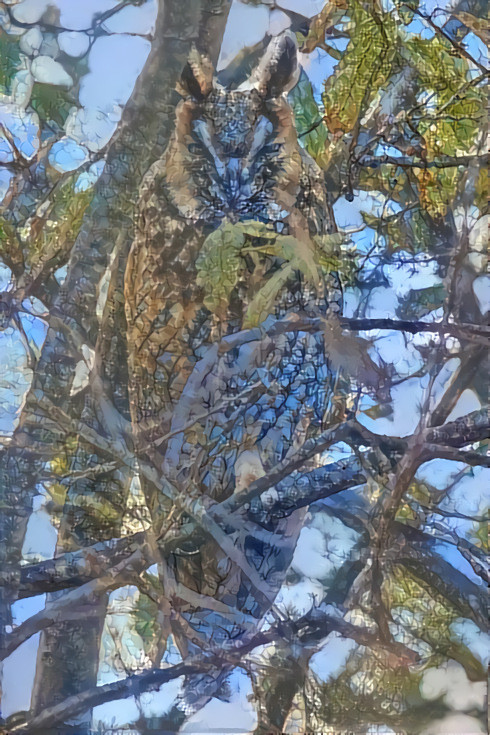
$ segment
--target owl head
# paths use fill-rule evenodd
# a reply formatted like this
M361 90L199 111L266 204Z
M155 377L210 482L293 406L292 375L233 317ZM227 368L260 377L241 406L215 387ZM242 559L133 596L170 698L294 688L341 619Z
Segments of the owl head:
M287 31L268 41L257 58L257 51L243 54L216 76L211 62L193 49L177 87L184 100L177 110L176 133L170 148L167 163L167 179L171 197L186 218L216 226L225 219L236 222L247 218L273 223L287 216L283 206L277 201L274 191L287 166L287 143L293 132L290 109L285 100L285 95L297 82L299 75L296 40L293 33Z

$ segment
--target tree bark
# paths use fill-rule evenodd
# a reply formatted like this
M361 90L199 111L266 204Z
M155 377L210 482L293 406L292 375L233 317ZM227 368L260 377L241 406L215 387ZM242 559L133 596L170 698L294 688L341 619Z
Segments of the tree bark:
M173 125L174 110L177 100L175 85L193 43L215 57L219 51L230 0L193 0L184 4L174 1L161 3L154 43L145 69L124 112L123 120L108 153L106 166L70 258L66 281L52 308L57 323L49 331L15 439L24 447L37 440L46 445L46 457L64 451L65 435L43 428L49 417L40 410L37 397L41 394L74 419L80 417L93 428L105 431L110 427L115 441L124 442L123 429L128 410L126 390L127 382L124 313L121 307L121 276L132 235L133 215L139 184L146 170L165 148ZM105 612L106 597L103 593L98 606L99 612L86 623L82 620L60 625L42 635L32 705L37 712L70 694L74 694L96 683L99 640ZM57 554L118 536L131 474L117 469L100 479L82 478L69 485L60 531ZM22 543L41 465L22 448L6 452L2 470L8 481L6 510L3 514L4 548L8 550L8 563L14 569L20 559ZM95 352L95 370L88 388L80 394L71 396L75 366L82 358L81 349L84 344ZM68 460L75 471L100 462L96 451L78 439L77 450ZM101 497L113 510L110 522L103 524L95 514L83 510L88 495ZM102 323L97 316L100 281L115 256L112 281ZM100 393L108 394L113 403L101 404ZM89 718L87 714L83 719L87 726Z

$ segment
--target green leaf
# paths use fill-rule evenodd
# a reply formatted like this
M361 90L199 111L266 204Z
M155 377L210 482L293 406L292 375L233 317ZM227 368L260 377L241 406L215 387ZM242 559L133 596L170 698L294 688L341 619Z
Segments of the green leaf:
M429 162L441 156L455 157L476 154L474 147L480 130L485 108L485 89L473 87L467 88L469 67L467 61L456 53L447 40L437 35L430 39L410 38L405 41L402 51L405 61L416 71L419 90L432 93L427 107L420 106L417 133L423 138L426 148L426 157ZM428 168L413 169L419 183L420 199L422 205L432 217L443 217L454 199L461 176L456 166Z
M145 594L141 593L137 601L133 614L135 629L142 639L146 654L151 650L152 646L159 631L156 620L158 611L156 603L149 597Z
M275 240L278 236L277 232L270 225L254 220L245 220L247 221L240 222L234 225L230 225L235 233L241 233L246 236L253 238L257 238L271 240L269 239Z
M12 79L19 66L20 55L19 40L19 36L12 36L8 34L2 29L0 29L0 91L7 95L8 93Z
M410 291L400 311L405 319L410 319L417 320L423 317L442 306L446 293L443 283L423 289Z
M363 110L368 108L370 102L385 84L389 77L396 47L396 27L390 15L377 15L375 10L354 1L350 5L349 13L350 21L350 41L342 57L333 74L326 80L323 101L325 108L325 121L330 132L336 135L350 132L356 124Z
M41 121L48 122L55 122L59 127L63 127L70 110L75 103L75 101L70 91L52 85L35 82L33 88L31 95L31 105L38 114Z
M363 212L362 217L367 226L377 231L382 231L387 241L387 252L392 253L401 249L416 253L422 251L429 251L433 242L433 235L430 230L427 213L422 208L418 207L390 215L382 218Z
M312 86L305 72L302 71L299 81L290 93L288 99L293 109L298 137L310 155L323 167L326 148L328 140L328 133L314 97Z
M355 246L351 245L346 247L346 241L344 236L338 232L330 235L316 236L313 238L317 248L316 260L326 274L334 272L341 274L345 283L350 282L354 276L357 270L357 258L355 255Z
M67 256L79 232L84 214L94 195L93 188L82 191L76 193L73 188L78 175L76 171L56 188L50 202L46 201L47 207L42 217L31 219L31 231L29 241L29 250L26 256L26 263L32 276L38 273L48 262L53 266L59 267Z
M339 61L342 57L342 53L337 49L331 46L326 45L325 48L328 54L333 58Z
M488 171L486 166L482 166L479 173L478 179L476 183L475 190L475 202L479 209L483 212L487 206L488 194Z
M292 275L294 271L294 266L290 263L284 265L270 278L263 284L253 298L247 309L244 320L244 328L254 327L258 325L266 319L273 311L275 301L279 293Z
M423 505L430 505L432 501L431 493L431 489L425 484L421 482L415 480L410 484L409 490L411 497L419 503Z
M318 264L315 258L315 250L310 246L314 243L308 239L302 241L292 236L278 236L276 241L279 248L280 255L304 275L306 279L315 285L319 282L319 273Z
M382 220L378 217L369 213L365 212L361 212L362 219L367 226L373 229L377 230L382 224Z
M475 523L475 524L470 532L470 536L476 543L478 547L487 552L489 547L488 523ZM490 512L490 508L486 508L482 515L484 518L488 518Z
M392 416L393 412L393 406L387 403L383 404L378 403L362 411L367 416L372 419L386 418Z
M0 221L0 257L7 266L16 274L22 272L24 265L24 258L21 244L18 237L15 226L5 218L1 216Z
M211 312L216 312L227 307L230 295L238 282L240 272L243 266L243 262L240 256L240 251L245 241L245 236L241 227L227 223L220 227L206 238L196 263L198 285L203 287L205 292L204 303Z
M324 257L329 258L337 262L341 255L341 247L345 239L341 233L328 234L330 235L315 236L314 241Z
M344 238L339 233L322 237L298 239L290 235L280 235L263 223L255 221L247 221L239 224L224 223L217 230L207 237L197 261L197 282L205 291L204 304L213 312L219 312L227 308L230 296L238 282L245 263L242 257L244 251L249 254L259 256L268 256L279 260L280 267L265 283L261 284L253 297L246 313L244 326L253 326L264 320L272 311L275 300L280 290L294 271L299 271L306 279L316 287L320 287L320 268L327 272L338 269L342 265L339 247ZM266 240L265 246L256 243L244 248L247 238L254 240ZM281 260L287 263L281 265Z

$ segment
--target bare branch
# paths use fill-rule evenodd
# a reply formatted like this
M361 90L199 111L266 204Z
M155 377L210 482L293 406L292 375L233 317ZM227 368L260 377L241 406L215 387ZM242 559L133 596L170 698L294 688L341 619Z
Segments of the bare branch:
M289 477L304 465L307 460L339 441L353 438L353 434L358 430L360 439L370 446L378 442L392 445L395 450L402 451L406 448L406 440L373 434L353 420L332 427L319 436L308 440L297 453L277 465L247 488L219 504L210 505L208 512L218 523L227 526L231 521L231 514L250 503L249 514L253 521L268 524L274 517L284 517L298 508L365 482L367 478L357 457L321 467L311 473ZM20 598L80 585L94 578L120 562L146 543L146 534L142 532L115 542L101 543L33 565L22 566L17 574ZM446 444L446 451L454 452L454 448L485 438L488 434L488 418L484 409L439 427L427 429L424 436L427 458L441 456L445 449L436 443ZM178 535L164 542L162 548L174 547L189 537L189 530L180 526ZM276 502L267 505L255 499L268 489L275 486L279 489ZM458 455L458 461L482 461L482 455L473 456L464 452ZM145 462L140 467L158 484L157 474ZM2 584L10 584L13 578L11 572L4 571L0 576ZM89 435L92 441L99 441L95 436Z
M69 697L57 704L45 709L38 715L20 722L14 720L8 728L10 734L27 735L68 720L81 712L107 702L114 701L157 689L167 682L177 678L222 667L225 662L240 666L244 658L257 647L272 642L278 637L283 638L286 632L293 632L303 645L325 638L330 632L335 631L373 649L384 648L395 655L400 662L411 664L418 662L418 655L403 644L392 642L380 642L379 637L367 628L356 626L340 618L327 615L321 611L316 611L295 622L280 624L266 632L255 633L244 641L231 641L228 646L223 645L220 653L199 654L178 664L161 669L153 669L144 673L130 676L122 680L99 686Z
M436 428L429 428L425 433L425 441L430 444L443 444L455 447L460 447L477 441L481 441L490 437L490 419L487 409L483 409L476 411Z
M302 448L291 457L285 459L270 470L262 477L256 480L248 487L239 492L235 492L229 499L220 504L220 512L231 513L246 504L266 490L274 486L293 472L303 466L307 460L320 453L336 442L347 439L352 433L355 426L355 422L349 421L337 424L328 429L319 436L306 441ZM212 513L217 513L215 508Z
M80 610L83 606L84 614L90 609L91 603L99 597L100 593L126 585L131 583L134 577L146 569L154 561L143 554L143 549L138 549L128 558L106 573L84 584L78 588L62 594L58 599L48 602L44 609L29 618L4 637L3 646L0 652L0 661L3 660L34 634L66 619L71 615L80 615ZM98 612L95 607L94 613Z
M455 448L434 444L425 444L425 450L427 451L431 458L438 458L465 463L471 466L475 466L490 467L490 456L474 451L462 451Z
M387 318L371 319L367 318L363 319L343 318L339 320L343 327L351 329L355 331L367 331L375 329L400 331L407 332L411 334L430 332L444 336L451 335L463 341L486 342L490 340L490 328L483 325L434 322L423 322L417 321L413 322L405 320L396 320Z
M439 532L441 536L430 534L431 538L440 538L443 542L452 544L457 547L463 558L470 563L476 575L480 577L485 583L490 584L490 574L487 555L482 550L466 539L460 536L449 526L439 521L432 521L430 524L431 533L434 530Z
M476 155L458 156L453 157L449 156L441 157L431 160L419 159L419 160L406 156L392 156L388 155L378 156L374 156L366 155L359 158L358 163L361 166L375 168L381 165L391 165L403 168L417 168L421 169L430 168L436 168L441 169L462 166L466 166L477 161L483 166L486 165L487 156L480 156Z
M268 504L259 497L251 502L248 514L254 521L262 525L272 525L279 518L286 517L299 508L304 507L324 498L362 484L366 483L366 477L361 464L357 458L353 457L349 459L330 464L300 475L289 477L276 485L277 499Z
M488 357L488 349L481 347L475 346L465 352L461 359L461 363L444 395L438 405L431 414L429 421L431 427L438 427L442 426L460 398L462 392L471 382L480 369L484 369L483 363Z
M490 341L490 327L471 323L433 322L398 320L387 318L365 318L361 319L345 317L338 317L341 327L352 331L389 330L401 331L413 334L429 332L443 336L448 335L456 337L463 341L486 342ZM219 344L219 353L221 354L247 343L288 333L303 331L312 333L322 331L323 327L321 318L309 317L303 314L291 314L284 318L276 320L266 329L262 327L257 327L235 333L224 338Z
M16 576L18 580L19 599L50 592L54 592L71 587L77 587L88 582L101 575L105 574L108 569L122 563L127 559L137 550L142 550L146 555L146 532L141 532L113 541L102 542L73 552L68 552L54 558L34 564L22 566ZM14 581L11 573L2 570L0 577L2 584L10 584Z

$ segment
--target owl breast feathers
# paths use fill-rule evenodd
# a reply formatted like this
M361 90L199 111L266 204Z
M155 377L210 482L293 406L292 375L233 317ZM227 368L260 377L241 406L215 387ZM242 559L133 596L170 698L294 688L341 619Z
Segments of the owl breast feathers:
M216 77L211 63L194 49L180 79L178 89L183 98L177 107L175 130L164 155L152 165L142 183L136 234L127 267L125 289L128 330L132 411L137 426L150 442L165 432L173 405L178 399L196 360L201 346L210 340L210 315L203 306L203 294L198 282L196 264L205 238L222 224L254 220L270 225L278 234L292 235L300 241L330 232L330 222L322 172L298 142L293 113L285 94L297 83L299 73L295 35L288 31L271 39L259 59L247 59L231 72L226 70ZM239 293L220 327L221 332L239 329L246 304L246 294ZM278 313L304 304L305 286L299 282L286 288L278 303Z

